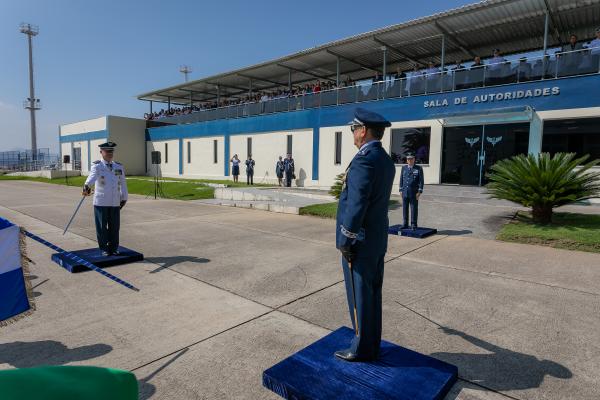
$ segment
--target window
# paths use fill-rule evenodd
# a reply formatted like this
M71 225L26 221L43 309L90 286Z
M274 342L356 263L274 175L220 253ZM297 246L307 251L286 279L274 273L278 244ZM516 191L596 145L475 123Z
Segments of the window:
M188 164L191 163L191 141L188 141L187 144L187 162Z
M341 164L342 152L342 132L335 132L335 146L334 163L335 165L339 165Z
M293 139L292 135L287 135L287 149L286 153L288 154L292 154Z
M548 152L552 155L559 152L575 152L577 157L581 157L587 154L590 156L587 161L600 158L600 118L582 118L580 119L558 120L544 122L542 142L542 152Z
M219 141L215 140L213 142L213 163L218 163L218 142Z
M406 160L406 153L411 152L415 153L416 163L421 164L429 164L429 158L431 127L426 127L424 128L414 128L392 129L391 132L391 157L396 164L404 163Z
M165 164L168 163L168 143L165 143Z
M252 154L252 139L253 138L249 137L247 139L247 157L250 157Z

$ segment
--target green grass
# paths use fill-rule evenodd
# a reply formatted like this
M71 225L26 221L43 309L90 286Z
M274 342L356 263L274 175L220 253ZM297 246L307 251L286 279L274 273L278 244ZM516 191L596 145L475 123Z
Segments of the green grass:
M505 241L541 245L571 250L575 250L600 253L600 215L596 215L569 213L554 213L552 224L544 225L532 223L531 213L525 212L519 212L513 222L506 224L498 234L497 239Z
M301 207L299 211L300 215L310 215L319 217L324 218L336 218L337 208L338 202L330 202L332 203L327 203L311 205L309 206ZM399 203L397 200L390 200L389 204L391 208L395 206Z
M197 182L226 183L226 181L192 180L177 180L179 182L162 182L162 188L163 192L166 197L172 199L187 200L206 199L210 199L214 198L214 188L211 187L198 185ZM132 194L147 195L154 195L154 184L152 178L144 176L138 177L133 176L128 178L127 182L128 192ZM50 179L33 177L7 176L0 176L0 180L24 180L63 185L67 184L65 178ZM82 176L76 177L68 177L68 186L83 187L86 177ZM167 180L176 180L168 178Z

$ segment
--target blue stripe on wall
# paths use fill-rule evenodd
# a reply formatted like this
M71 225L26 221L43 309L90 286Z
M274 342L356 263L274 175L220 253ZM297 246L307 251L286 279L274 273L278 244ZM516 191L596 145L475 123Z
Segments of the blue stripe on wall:
M91 140L104 139L108 138L109 134L108 135L108 130L101 130L99 131L95 131L77 134L62 136L59 137L59 142L62 143Z
M183 150L183 140L181 137L179 140L179 175L182 175L183 173L183 157L184 159Z
M91 169L91 143L89 139L87 142L87 150L88 167L88 171L92 170Z
M230 160L230 135L226 133L224 136L224 176L229 176L230 172L229 166Z

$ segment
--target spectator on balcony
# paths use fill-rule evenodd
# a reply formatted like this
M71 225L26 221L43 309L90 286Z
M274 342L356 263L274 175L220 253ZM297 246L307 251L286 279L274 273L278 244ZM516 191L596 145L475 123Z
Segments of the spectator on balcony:
M417 64L413 64L413 71L407 73L407 77L406 90L409 95L418 94L422 94L424 91L424 83L423 74L418 68Z
M558 76L564 76L576 74L579 65L581 61L583 47L582 43L579 43L576 34L571 34L569 40L569 42L561 47L561 53L557 54L558 60Z
M440 90L440 69L436 67L434 63L431 61L427 64L427 69L425 70L426 84L426 88L427 92L436 92Z
M487 67L486 74L486 83L491 85L503 83L503 78L507 75L505 70L506 68L506 60L503 58L499 49L494 49L492 58L491 58Z
M521 57L518 64L515 68L515 73L519 82L529 81L531 78L532 73L532 69L531 65L527 62L527 58L525 57Z
M600 27L595 30L595 32L596 38L589 42L590 43L586 47L591 50L591 54L594 56L600 56Z
M467 75L466 83L465 87L470 88L483 86L484 68L485 67L482 62L481 57L477 56L476 55Z

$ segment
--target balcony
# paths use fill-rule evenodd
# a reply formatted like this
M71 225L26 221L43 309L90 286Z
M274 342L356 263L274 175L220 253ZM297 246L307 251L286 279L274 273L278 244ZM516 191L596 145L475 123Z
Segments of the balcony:
M224 119L240 118L355 103L461 91L475 88L492 87L535 81L552 80L568 77L582 76L600 73L600 47L571 52L559 52L549 55L528 58L522 57L516 60L476 65L465 68L459 66L442 72L426 73L422 71L409 72L406 77L396 78L389 77L385 81L373 82L364 82L351 86L294 96L284 96L263 101L200 110L157 119L156 121L178 124L192 123Z

